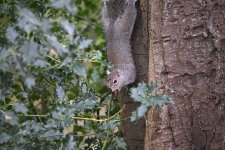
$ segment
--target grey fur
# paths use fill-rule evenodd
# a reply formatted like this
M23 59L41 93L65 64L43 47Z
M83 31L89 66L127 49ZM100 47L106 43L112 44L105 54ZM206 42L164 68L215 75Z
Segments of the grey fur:
M113 66L111 73L107 76L107 86L113 90L111 91L120 90L124 86L134 82L136 75L136 71L132 55L131 50L130 40L137 12L135 5L136 0L104 0L103 14L102 15L103 17L105 33L107 44L107 55L109 60ZM119 81L115 84L114 82L115 80Z

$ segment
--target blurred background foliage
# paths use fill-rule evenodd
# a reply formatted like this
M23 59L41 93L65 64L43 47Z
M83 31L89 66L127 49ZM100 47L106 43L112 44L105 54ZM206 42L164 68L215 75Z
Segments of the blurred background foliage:
M117 101L111 101L111 97L107 91L104 82L107 65L105 43L101 19L101 15L102 1L96 0L2 0L0 3L0 107L0 149L64 149L68 150L77 149L113 149L118 148L125 149L126 145L120 134L119 128L120 123L118 115L121 111Z

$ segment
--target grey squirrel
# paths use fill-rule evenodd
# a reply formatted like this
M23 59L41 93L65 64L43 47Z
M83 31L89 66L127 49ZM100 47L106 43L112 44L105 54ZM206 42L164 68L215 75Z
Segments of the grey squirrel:
M107 45L107 53L108 59L113 66L109 71L109 75L107 77L107 85L113 92L119 90L123 87L135 81L136 73L136 69L134 63L133 57L132 57L130 41L131 36L137 13L136 9L135 4L137 0L104 0L104 6L102 12L102 16L103 20L106 39Z

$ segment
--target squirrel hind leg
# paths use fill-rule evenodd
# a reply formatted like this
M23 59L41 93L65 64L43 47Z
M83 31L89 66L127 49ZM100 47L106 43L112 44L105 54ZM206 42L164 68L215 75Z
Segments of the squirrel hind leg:
M123 33L125 31L131 34L132 30L133 30L133 26L136 18L137 12L136 7L135 9L135 4L130 4L130 3L126 5L124 9L116 20L114 25L115 31L115 33ZM133 1L135 0L130 0Z

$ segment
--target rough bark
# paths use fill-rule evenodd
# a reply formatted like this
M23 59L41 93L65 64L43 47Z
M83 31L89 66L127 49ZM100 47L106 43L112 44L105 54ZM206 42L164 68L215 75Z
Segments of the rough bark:
M143 81L147 82L148 80L148 59L149 61L148 54L148 48L147 16L147 9L148 11L147 4L147 0L141 0L137 2L138 13L132 36L131 42L132 44L132 51L137 71L137 78L136 82L140 82ZM145 126L145 121L146 120L142 119L136 122L130 122L130 120L125 118L131 117L131 112L133 112L137 108L139 104L134 102L129 96L126 90L124 88L119 94L119 98L121 106L125 105L125 109L122 113L120 118L125 119L122 123L122 134L126 141L128 146L127 149L130 150L143 150L144 148Z
M149 3L148 17L149 39L149 77L149 81L153 79L159 81L162 90L173 99L173 103L162 108L154 108L148 112L146 127L145 150L165 150L169 149L174 150L187 150L191 149L202 150L216 150L223 149L224 142L225 124L225 61L225 0L151 0Z

